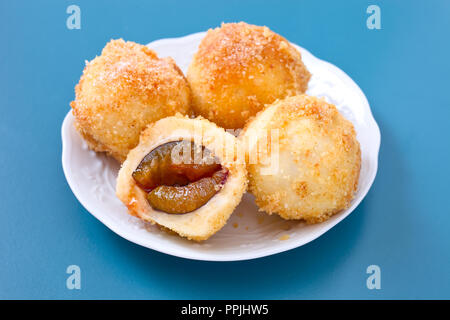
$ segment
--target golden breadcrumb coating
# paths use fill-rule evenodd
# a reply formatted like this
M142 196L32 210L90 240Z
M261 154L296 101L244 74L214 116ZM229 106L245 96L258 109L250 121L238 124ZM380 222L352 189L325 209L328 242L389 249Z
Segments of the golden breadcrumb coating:
M309 223L318 223L326 220L332 215L348 207L357 189L361 163L360 146L353 125L340 114L335 106L321 99L304 95L299 95L275 102L251 120L241 134L240 139L247 147L247 166L249 177L249 190L253 194L260 209L270 214L275 213L286 219L303 219ZM278 139L260 139L267 132L278 132ZM256 152L260 158L269 156L271 158L255 161L250 161L251 154ZM247 142L256 136L261 140L262 144ZM278 165L274 165L274 158L278 154ZM268 166L274 170L267 171ZM277 137L273 133L269 137ZM270 153L277 149L278 153ZM278 147L274 144L278 141ZM270 151L264 151L266 147Z
M283 37L273 32L269 28L242 23L224 23L220 28L209 30L200 44L187 72L187 78L191 86L193 97L193 109L195 113L212 121L225 128L242 128L249 117L253 116L267 104L272 103L277 99L306 92L310 74L303 63L299 52Z
M158 58L155 52L143 45L118 39L110 41L103 50L101 55L87 63L82 76L75 89L76 98L71 104L76 121L75 126L93 150L108 153L121 162L125 160L127 153L137 145L140 133L145 126L164 117L173 115L178 112L185 114L189 113L191 99L189 86L183 74L171 58Z
M150 125L142 132L138 146L129 152L127 159L122 165L117 180L116 193L118 197L129 209L129 213L146 221L157 224L191 240L199 241L206 240L224 226L246 190L247 184L247 175L244 161L240 161L238 156L244 153L238 139L213 123L200 117L193 119L179 115L162 119ZM146 194L136 183L132 176L133 172L145 156L155 148L167 142L193 139L198 141L220 159L220 164L228 170L228 175L224 185L205 205L191 212L183 214L169 214L152 208L146 198Z

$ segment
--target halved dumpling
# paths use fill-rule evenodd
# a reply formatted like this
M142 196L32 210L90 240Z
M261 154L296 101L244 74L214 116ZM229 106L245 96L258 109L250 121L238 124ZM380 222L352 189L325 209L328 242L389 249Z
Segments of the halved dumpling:
M129 153L119 172L116 190L117 196L127 206L130 214L172 230L182 236L197 241L205 240L222 228L240 201L247 186L247 175L243 158L244 152L237 138L204 118L192 119L179 115L159 120L142 132L138 146Z

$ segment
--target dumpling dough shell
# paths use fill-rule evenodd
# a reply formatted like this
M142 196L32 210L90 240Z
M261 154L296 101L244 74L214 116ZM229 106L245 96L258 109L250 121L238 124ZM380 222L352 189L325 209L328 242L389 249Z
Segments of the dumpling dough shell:
M236 137L203 118L192 119L178 115L157 121L142 132L138 146L129 153L119 172L117 182L116 193L119 198L129 209L129 213L142 219L159 225L171 230L188 239L199 241L207 239L223 227L239 202L247 186L247 176L244 161L234 155L243 155L244 151ZM144 157L153 149L167 142L178 141L183 139L199 141L221 159L221 165L229 170L227 179L221 190L215 195L203 206L192 212L184 214L170 214L153 209L146 200L146 193L138 187L132 177L132 173Z
M140 44L124 41L120 39L110 41L103 50L101 55L87 63L79 82L76 86L76 99L71 104L75 118L75 126L90 148L98 152L105 152L123 163L129 151L137 145L141 131L149 124L162 118L180 113L185 114L190 113L191 94L189 86L183 74L171 57L159 58L154 51Z
M248 119L264 108L264 104L269 104L278 99L303 93L307 90L310 73L302 62L301 53L284 38L265 27L252 25L242 22L224 24L219 28L209 30L201 42L198 51L194 56L188 69L187 76L192 92L194 112L212 121L225 128L242 128Z
M333 105L321 99L304 95L299 95L275 102L257 115L244 130L240 137L247 151L249 182L249 190L253 194L260 209L270 214L275 213L286 219L302 219L310 223L324 222L332 215L348 207L357 189L361 163L360 146L352 123L344 118ZM250 155L255 154L258 143L251 143L251 137L260 139L262 134L273 131L278 132L279 150L273 154L278 154L278 160L270 153L261 160L250 162ZM274 149L276 144L270 144ZM273 171L266 171L271 167Z

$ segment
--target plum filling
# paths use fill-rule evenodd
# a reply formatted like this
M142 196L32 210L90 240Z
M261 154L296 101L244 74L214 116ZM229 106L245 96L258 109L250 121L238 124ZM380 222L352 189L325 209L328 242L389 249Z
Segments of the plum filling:
M147 193L147 199L150 205L155 209L168 213L175 214L179 214L191 212L199 208L208 202L223 186L228 176L228 170L220 165L217 160L208 149L203 146L199 146L191 141L182 140L180 141L169 142L159 146L146 155L132 174L133 178L138 186Z

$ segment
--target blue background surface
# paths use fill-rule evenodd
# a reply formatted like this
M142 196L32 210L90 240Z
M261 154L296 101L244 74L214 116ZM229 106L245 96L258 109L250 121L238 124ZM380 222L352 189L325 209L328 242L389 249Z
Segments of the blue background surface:
M276 299L369 298L450 298L450 213L448 201L450 173L449 127L450 115L450 1L229 1L218 3L211 1L2 1L0 5L0 151L0 298L83 298L168 298L269 298ZM144 44L160 38L181 36L229 22L240 20L269 27L311 51L315 55L340 67L354 79L366 94L381 130L382 139L378 175L370 192L355 212L325 235L309 244L291 251L251 261L220 263L183 260L140 247L117 236L93 217L79 204L66 183L61 166L61 147L60 128L86 60L92 59L111 38L121 37ZM82 290L66 290L66 267L72 264L80 265L82 272ZM366 286L366 267L372 264L380 265L382 274L381 290L368 290ZM381 7L382 30L368 30L366 9L372 3ZM71 3L81 7L81 30L68 30L66 9Z

